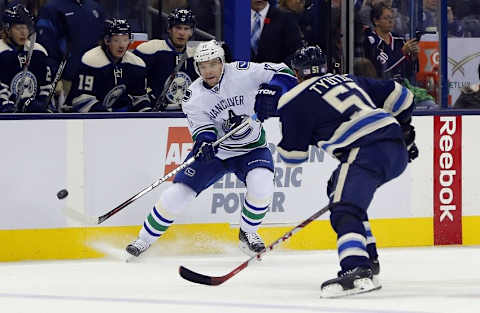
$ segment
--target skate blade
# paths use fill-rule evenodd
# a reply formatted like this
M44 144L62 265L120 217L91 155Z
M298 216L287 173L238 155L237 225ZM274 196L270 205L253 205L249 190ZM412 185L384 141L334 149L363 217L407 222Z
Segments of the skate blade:
M374 279L364 278L362 279L358 279L354 281L354 288L346 290L339 284L334 284L324 287L321 291L321 298L337 298L352 295L365 293L380 289L381 287L380 282L379 284L378 278L375 284Z
M128 251L124 250L123 253L123 258L126 263L133 263L137 261L138 259L139 258L129 253Z
M253 257L257 255L257 253L249 249L247 244L243 242L239 242L239 247L242 252L251 257ZM256 258L257 261L261 261L262 259L259 257L260 258Z

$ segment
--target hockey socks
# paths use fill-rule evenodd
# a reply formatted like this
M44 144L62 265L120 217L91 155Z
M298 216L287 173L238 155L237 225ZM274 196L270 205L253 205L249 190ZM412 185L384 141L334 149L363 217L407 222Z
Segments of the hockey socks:
M145 220L142 228L140 232L139 237L150 244L157 240L160 236L164 234L168 228L174 223L173 216L171 216L164 210L158 209L155 205Z

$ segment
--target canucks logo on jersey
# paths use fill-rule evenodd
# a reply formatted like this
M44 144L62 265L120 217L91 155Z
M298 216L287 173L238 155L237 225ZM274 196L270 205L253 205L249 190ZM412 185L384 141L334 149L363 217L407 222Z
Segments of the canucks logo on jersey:
M229 110L228 112L229 116L229 120L224 120L222 124L222 129L224 133L228 133L230 131L238 125L246 118L249 116L245 114L241 115L237 115L232 111L234 110ZM252 132L252 128L251 127L247 127L230 136L231 140L240 140L246 137Z
M192 82L191 78L187 74L183 72L178 72L170 85L166 94L166 97L169 103L173 103L179 105L181 104L183 98L186 93L189 86Z
M19 95L20 91L23 93L19 96L22 98L31 98L36 97L38 88L36 76L30 71L26 71L25 73L21 72L17 73L13 78L10 85L10 89L13 94ZM20 84L24 84L21 88Z

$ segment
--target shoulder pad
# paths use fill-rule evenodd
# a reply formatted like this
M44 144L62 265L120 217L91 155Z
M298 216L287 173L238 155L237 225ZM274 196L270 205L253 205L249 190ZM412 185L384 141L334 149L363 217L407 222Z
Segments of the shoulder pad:
M34 50L36 50L42 52L44 54L46 55L44 56L48 56L48 52L46 50L41 44L37 43L35 43L34 46Z
M144 67L145 69L146 65L145 62L139 57L129 51L127 51L124 56L122 60L122 63L127 63L141 67Z
M2 53L6 51L13 50L3 41L5 40L1 40L0 38L0 53Z
M277 108L277 110L279 110L287 104L294 98L301 93L311 85L317 80L321 77L318 76L314 76L314 77L308 79L302 82L293 88L291 89L280 98Z
M98 46L86 52L82 57L81 62L86 65L92 67L97 68L101 68L109 64L110 64L110 62L104 52L100 46Z
M165 40L154 39L149 41L148 41L141 44L135 49L138 51L144 54L150 54L148 55L154 54L160 51L171 51L170 47L166 44Z

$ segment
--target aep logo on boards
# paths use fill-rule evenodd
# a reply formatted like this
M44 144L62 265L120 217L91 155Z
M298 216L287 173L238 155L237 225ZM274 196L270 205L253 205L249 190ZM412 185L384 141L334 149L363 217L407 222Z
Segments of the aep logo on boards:
M434 119L434 228L434 245L462 244L462 187L461 183L462 155L461 151L462 137L462 120L461 116L435 116Z
M189 131L187 127L169 127L168 132L166 152L165 163L165 169L164 173L166 174L178 167L186 158L188 154L191 150L193 146L192 138ZM172 181L173 177L167 180Z

